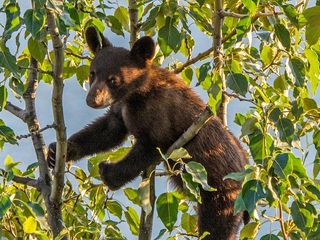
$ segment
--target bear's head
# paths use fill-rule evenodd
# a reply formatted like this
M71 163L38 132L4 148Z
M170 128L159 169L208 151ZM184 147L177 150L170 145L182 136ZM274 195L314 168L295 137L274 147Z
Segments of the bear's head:
M88 27L85 34L87 43L91 51L94 55L94 59L91 61L89 82L90 86L86 101L89 106L95 108L103 108L108 106L114 102L122 99L140 86L145 79L146 71L152 63L152 60L155 54L155 44L151 37L143 37L137 40L130 51L126 49L112 46L108 40L99 32L93 27Z

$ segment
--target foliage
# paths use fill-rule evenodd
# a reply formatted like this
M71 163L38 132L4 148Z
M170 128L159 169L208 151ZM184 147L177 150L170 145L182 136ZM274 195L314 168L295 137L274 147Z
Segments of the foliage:
M240 239L254 239L258 234L262 239L317 239L320 234L319 200L320 196L319 174L320 170L320 113L318 91L320 75L320 3L313 1L307 6L302 2L293 6L291 1L274 1L234 0L224 2L224 19L222 28L224 67L229 94L250 107L249 112L236 112L235 123L241 127L241 138L248 150L251 162L242 173L233 173L225 177L242 181L243 189L235 204L235 212L249 211L252 223L245 225L240 234ZM66 1L42 0L32 0L33 8L24 9L18 0L4 0L0 13L5 22L1 22L2 34L0 41L0 71L3 77L0 83L0 112L8 105L8 91L12 92L17 98L21 98L26 89L29 72L30 56L38 61L40 84L52 84L53 52L48 40L45 8L52 8L57 15L57 24L65 45L64 79L75 78L83 88L88 77L90 56L84 42L84 29L92 25L101 31L127 37L130 30L128 5L111 1L70 0ZM67 234L71 238L99 239L102 232L109 239L124 239L121 229L125 222L133 235L137 235L140 222L136 206L142 207L146 211L150 211L147 188L148 180L141 183L139 189L127 188L122 190L131 205L126 206L102 185L97 183L98 174L97 165L100 160L119 160L129 149L122 148L113 153L96 156L88 160L88 170L69 168L63 196L63 217L65 229L60 235ZM167 58L170 62L169 69L177 71L183 64L176 58L189 60L199 52L199 35L205 39L213 39L214 31L212 26L213 12L209 0L178 1L174 0L161 1L137 0L137 5L140 31L156 39L160 47L154 62L160 65ZM0 170L2 182L0 186L0 236L10 239L21 237L48 239L49 226L46 221L46 209L43 198L36 189L12 182L14 176L36 177L39 163L32 164L24 171L18 168L18 164L8 156L4 161L4 169ZM168 169L168 175L182 175L186 193L166 192L158 196L156 207L163 226L156 239L174 239L183 234L187 240L196 234L196 213L187 200L201 201L198 189L215 190L206 183L206 173L201 165L191 161L185 165L181 159L190 157L182 148L169 157L163 156L165 163L170 158L183 165L186 171ZM216 75L213 62L208 53L201 56L195 65L188 65L179 70L184 81L200 86L208 96L208 103L215 112L221 101L222 78ZM0 119L0 149L6 144L16 144L18 140L14 133L14 126L8 126ZM270 233L259 233L266 222L272 226Z

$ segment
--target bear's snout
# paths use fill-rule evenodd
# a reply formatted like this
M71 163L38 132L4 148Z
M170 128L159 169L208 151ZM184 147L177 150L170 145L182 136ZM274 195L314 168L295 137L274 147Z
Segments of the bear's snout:
M97 84L97 83L92 85L89 91L86 99L87 105L93 108L104 108L108 106L112 103L112 99L108 91L108 89L106 85L104 84Z

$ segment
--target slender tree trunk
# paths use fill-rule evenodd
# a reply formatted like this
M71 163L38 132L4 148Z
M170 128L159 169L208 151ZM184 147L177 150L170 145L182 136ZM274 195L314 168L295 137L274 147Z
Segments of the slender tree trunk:
M215 68L214 70L216 74L220 77L222 84L222 96L221 103L218 109L217 113L218 117L222 120L223 125L227 126L227 105L229 101L229 97L225 94L224 93L226 90L226 81L223 69L224 64L223 49L222 43L223 37L222 38L223 16L223 1L221 0L215 0L214 2L214 6L212 7L213 15L213 27L214 31L213 38L213 48L214 62Z

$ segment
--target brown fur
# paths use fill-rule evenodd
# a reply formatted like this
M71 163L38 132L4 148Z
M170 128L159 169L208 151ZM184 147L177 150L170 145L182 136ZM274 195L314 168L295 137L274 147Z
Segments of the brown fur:
M97 108L111 105L109 111L102 117L69 138L68 143L68 160L77 160L87 155L109 150L121 144L129 133L136 137L136 142L129 154L121 161L115 164L100 163L100 170L101 178L110 189L117 189L135 178L146 168L160 159L157 146L165 153L170 146L198 117L206 106L197 95L174 74L163 69L152 66L151 62L154 52L154 43L148 38L144 38L138 41L131 51L120 48L97 46L97 41L91 29L88 33L87 40L91 50L92 48L96 55L91 65L90 89L87 99L89 105ZM202 202L198 209L200 234L206 231L212 233L205 239L227 240L235 239L241 221L242 215L233 216L233 205L240 188L240 184L231 180L223 181L223 177L229 173L242 171L247 161L245 154L238 141L220 122L217 118L213 118L203 126L199 132L185 147L193 158L192 160L200 162L206 169L208 173L208 183L218 190L213 192L208 192L201 189ZM49 163L54 166L54 156L49 154ZM175 183L182 188L181 179L174 178Z

